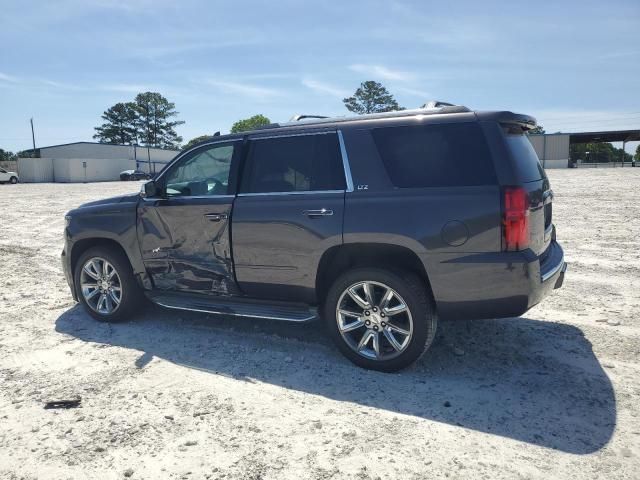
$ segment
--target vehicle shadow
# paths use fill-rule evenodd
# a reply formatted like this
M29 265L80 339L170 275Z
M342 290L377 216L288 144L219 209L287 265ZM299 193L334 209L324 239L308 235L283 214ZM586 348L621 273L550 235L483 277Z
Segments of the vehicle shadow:
M589 454L602 448L611 438L616 425L616 406L613 387L580 329L566 324L522 318L441 323L435 344L416 366L394 375L363 370L351 364L338 353L324 333L321 323L301 324L227 318L181 312L177 313L153 307L133 322L109 325L94 321L78 305L60 315L56 322L56 331L86 341L138 350L141 354L134 365L142 369L155 357L187 367L244 380L265 382L337 400L346 401L502 436L574 454Z

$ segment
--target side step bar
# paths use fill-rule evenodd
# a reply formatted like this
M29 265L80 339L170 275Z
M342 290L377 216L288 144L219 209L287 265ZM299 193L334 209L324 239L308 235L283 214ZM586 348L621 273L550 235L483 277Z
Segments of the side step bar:
M168 292L153 290L144 293L152 302L165 308L233 316L297 322L304 322L311 321L317 318L317 311L305 304L295 303L264 301L253 299L247 299L235 297L223 297L184 293Z

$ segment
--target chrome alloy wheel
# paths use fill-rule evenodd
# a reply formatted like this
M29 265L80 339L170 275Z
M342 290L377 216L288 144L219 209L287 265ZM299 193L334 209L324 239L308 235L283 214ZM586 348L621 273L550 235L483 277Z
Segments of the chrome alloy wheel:
M104 259L99 257L95 257L88 260L82 268L80 279L80 283L82 294L87 305L93 310L98 313L107 315L113 313L120 305L122 298L122 286L120 278L114 266Z
M382 283L371 281L364 281L353 284L342 293L337 304L336 313L336 318L340 334L353 351L366 358L377 360L387 360L396 357L406 350L411 340L413 333L413 321L411 313L406 303L400 295L390 287Z

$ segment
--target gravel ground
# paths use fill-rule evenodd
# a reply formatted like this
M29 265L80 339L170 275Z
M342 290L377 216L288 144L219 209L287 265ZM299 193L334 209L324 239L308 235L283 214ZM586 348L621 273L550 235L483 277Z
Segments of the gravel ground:
M59 266L64 213L82 202L136 190L137 183L0 185L0 279L0 479L161 478L314 479L531 478L637 478L640 467L640 375L640 252L638 248L640 168L550 171L555 194L554 218L570 267L564 287L519 319L442 323L434 348L414 367L395 375L363 371L344 360L325 337L319 324L298 325L171 312L152 307L130 323L111 325L96 323L73 302ZM44 410L46 400L82 397L80 409Z

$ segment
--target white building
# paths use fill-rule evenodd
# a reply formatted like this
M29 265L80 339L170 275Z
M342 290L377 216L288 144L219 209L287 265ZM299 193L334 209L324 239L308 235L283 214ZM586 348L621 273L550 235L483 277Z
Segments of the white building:
M556 134L537 134L529 135L529 139L537 154L540 161L545 169L562 168L568 168L569 164L570 144L571 134L558 133Z
M124 170L136 169L152 173L160 171L164 165L173 159L179 151L173 150L135 146L104 144L89 142L78 142L68 144L37 148L40 158L19 158L18 163L18 171L21 182L94 182L119 180L119 173Z

